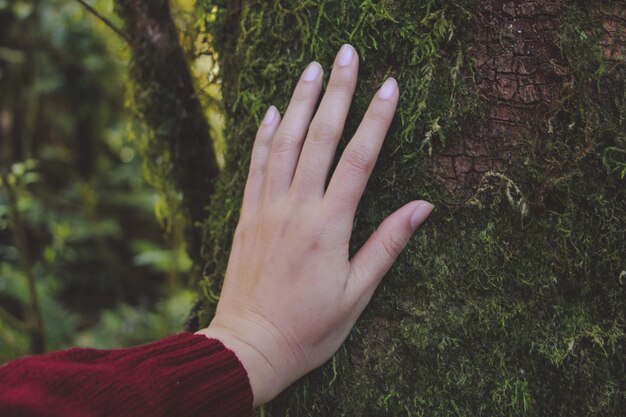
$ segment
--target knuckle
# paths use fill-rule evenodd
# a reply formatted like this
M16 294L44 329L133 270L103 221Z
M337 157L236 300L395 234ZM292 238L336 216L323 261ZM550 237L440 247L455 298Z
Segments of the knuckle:
M292 98L292 101L299 104L302 103L307 103L311 101L314 95L310 89L305 85L298 85L294 91Z
M309 246L309 250L312 252L319 252L323 246L323 240L322 240L320 235L314 233L312 238L310 241Z
M388 124L390 119L390 113L381 108L374 108L370 113L367 118L373 123L377 125L384 125Z
M272 140L272 136L260 131L257 134L255 140L255 146L260 149L269 147L271 144Z
M351 93L353 89L353 81L345 77L335 77L330 79L328 84L327 91L342 93Z
M387 237L382 240L382 246L385 254L390 258L394 259L398 257L402 251L404 247L404 243L392 235Z
M276 137L273 142L272 147L275 152L281 153L289 151L293 149L299 145L299 138L294 134L290 132L280 132Z
M317 230L316 228L317 235L321 241L331 245L335 245L339 241L342 239L339 236L340 230L336 224L336 220L329 216L323 216L318 219L317 225Z
M321 219L314 223L313 230L313 235L316 241L320 242L324 242L328 241L329 236L332 236L331 232L329 232L328 227Z
M338 134L338 128L331 123L327 121L314 121L310 127L310 131L309 135L310 139L316 142L326 142L334 139Z
M373 168L374 162L370 152L366 148L361 145L356 145L349 149L346 153L345 157L345 161L349 169L350 169L358 173L368 172Z

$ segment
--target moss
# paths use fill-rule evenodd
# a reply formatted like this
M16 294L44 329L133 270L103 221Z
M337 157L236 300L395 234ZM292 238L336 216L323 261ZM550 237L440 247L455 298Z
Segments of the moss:
M356 217L352 250L356 250L386 215L405 202L420 197L433 201L437 208L392 269L346 343L328 364L304 378L265 409L265 415L330 416L618 415L624 406L624 279L626 267L626 188L619 169L610 164L624 148L625 80L624 61L607 61L597 47L605 2L574 2L564 17L559 37L565 82L557 105L537 124L538 134L527 146L528 155L485 177L480 186L455 195L449 193L432 169L433 157L481 122L481 104L472 85L471 63L462 34L474 2L429 1L231 1L204 0L200 7L214 19L211 29L221 61L227 138L226 166L212 201L205 229L204 255L207 263L203 302L199 309L199 325L207 324L216 303L236 222L256 125L270 103L284 111L298 73L314 58L328 68L342 42L352 42L361 55L360 78L341 149L354 131L373 92L386 76L395 75L402 89L399 111Z

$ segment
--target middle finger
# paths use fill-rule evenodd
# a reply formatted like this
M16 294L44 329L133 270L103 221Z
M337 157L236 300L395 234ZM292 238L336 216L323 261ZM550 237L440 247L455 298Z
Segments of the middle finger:
M300 195L322 197L324 193L324 187L344 126L356 85L358 70L358 56L352 45L344 44L337 54L327 88L311 124L301 153L293 183L294 191Z

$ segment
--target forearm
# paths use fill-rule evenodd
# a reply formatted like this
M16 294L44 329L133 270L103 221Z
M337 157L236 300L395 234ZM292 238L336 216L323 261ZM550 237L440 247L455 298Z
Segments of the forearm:
M163 417L175 415L179 417L210 416L252 416L252 394L245 369L232 351L226 349L221 342L201 336L188 334L179 334L154 343L128 349L111 350L75 349L39 356L33 356L14 361L0 368L0 413L3 417L22 416L63 417L104 416Z

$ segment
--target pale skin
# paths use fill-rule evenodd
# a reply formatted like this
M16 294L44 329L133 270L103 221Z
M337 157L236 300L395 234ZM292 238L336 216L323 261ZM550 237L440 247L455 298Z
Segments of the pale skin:
M386 218L361 248L350 258L349 245L355 213L398 104L399 90L395 79L387 79L375 94L357 130L344 151L327 187L326 182L355 89L358 69L358 55L350 45L344 45L337 54L326 90L316 112L315 108L322 90L323 70L318 62L312 62L302 74L282 120L277 108L270 107L257 132L238 225L236 229L223 287L215 316L209 326L197 333L219 340L237 356L248 373L256 407L268 402L296 380L328 360L341 346L381 280L421 223L430 215L434 206L423 200L410 201Z

